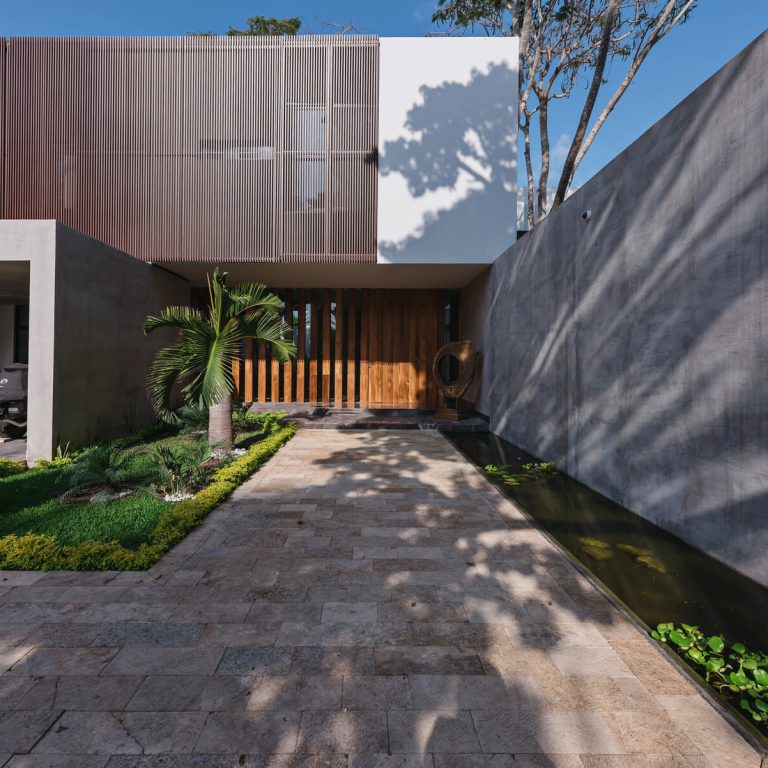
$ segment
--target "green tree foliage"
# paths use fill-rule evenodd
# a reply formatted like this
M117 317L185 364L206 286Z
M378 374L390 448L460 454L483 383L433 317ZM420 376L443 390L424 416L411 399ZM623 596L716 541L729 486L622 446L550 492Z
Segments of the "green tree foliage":
M527 178L528 223L530 228L566 197L576 171L605 121L627 89L652 48L676 26L686 21L696 6L696 0L437 0L437 10L432 18L448 35L480 31L487 35L519 37L519 129L523 138L523 149ZM582 107L554 194L549 185L550 162L549 111L560 100L577 98L574 90L579 83L588 85L580 99ZM597 116L592 119L599 93L608 81L607 71L617 84ZM540 161L538 172L534 169L531 143L537 132L539 137Z
M149 400L159 417L171 424L179 424L179 419L171 404L176 385L181 384L181 394L188 405L209 409L209 442L228 450L233 445L231 395L234 389L233 362L239 358L242 341L249 338L270 347L277 359L284 361L295 355L295 345L284 337L292 330L282 319L282 303L278 297L268 292L264 284L244 283L231 288L226 285L227 273L220 273L217 268L208 279L209 301L206 313L190 307L168 307L158 316L149 316L144 323L144 332L148 334L159 328L171 328L177 331L177 341L156 354L148 379Z
M242 29L230 26L226 34L228 36L294 36L298 34L302 24L301 19L297 17L282 18L261 16L256 16L248 19L246 27ZM215 36L215 32L209 31L189 33L193 36L207 37Z

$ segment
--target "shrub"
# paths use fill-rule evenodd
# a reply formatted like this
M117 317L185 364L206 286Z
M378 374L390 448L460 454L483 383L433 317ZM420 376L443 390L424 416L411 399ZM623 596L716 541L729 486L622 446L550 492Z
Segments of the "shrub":
M233 411L233 427L237 433L246 432L260 431L268 433L277 426L280 421L285 418L287 414L282 411L255 413L251 413L236 406Z
M27 467L24 462L10 459L0 458L0 478L8 477L20 474L27 471Z
M205 440L181 440L175 443L157 446L151 451L151 456L156 465L159 476L156 482L156 487L160 490L170 494L183 494L197 489L204 484L210 474L211 470L203 465L212 458L212 450Z
M27 534L22 536L11 535L0 538L0 563L5 570L55 570L65 567L61 549L54 536L35 534Z
M72 464L75 460L69 456L63 456L61 457L56 457L50 460L41 459L36 462L34 468L36 470L48 469L67 466Z
M55 537L36 534L0 537L0 569L15 570L144 570L158 561L167 550L180 541L203 520L208 513L226 499L236 487L256 471L294 435L296 427L291 424L277 429L253 446L241 457L215 472L212 483L192 498L173 505L163 512L148 540L136 549L128 549L116 541L106 542L88 541L72 546L61 546Z

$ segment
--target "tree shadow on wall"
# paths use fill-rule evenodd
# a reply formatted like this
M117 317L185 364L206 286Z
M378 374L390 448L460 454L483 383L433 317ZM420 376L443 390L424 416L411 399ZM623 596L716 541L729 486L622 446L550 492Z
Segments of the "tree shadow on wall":
M425 208L418 228L400 240L382 242L379 250L385 259L400 262L435 261L435 255L458 253L476 257L480 251L491 259L500 253L514 240L516 231L516 143L517 119L513 96L517 85L514 70L502 64L493 64L485 72L474 70L469 83L447 82L435 87L421 87L422 101L410 108L405 127L418 138L402 138L384 144L380 158L380 171L383 177L399 174L405 179L410 194Z
M765 380L766 340L763 321L768 272L765 248L766 163L759 151L760 133L753 125L752 103L760 103L749 78L765 69L768 47L763 43L750 48L651 129L528 234L495 265L490 304L494 338L505 340L487 349L494 372L490 385L493 431L534 454L556 459L565 471L628 508L753 575L767 576L764 553L768 537L765 490L768 485L768 423L761 381ZM587 208L595 212L588 224L579 217Z

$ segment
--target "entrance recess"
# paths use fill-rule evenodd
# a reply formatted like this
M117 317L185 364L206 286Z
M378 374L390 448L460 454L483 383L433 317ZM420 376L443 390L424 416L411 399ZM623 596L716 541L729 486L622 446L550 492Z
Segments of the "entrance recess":
M244 343L241 361L234 367L238 398L244 402L267 403L302 403L340 407L413 409L439 407L439 396L431 371L432 360L439 347L457 332L457 291L440 290L314 289L271 289L284 301L284 318L293 330L293 340L297 347L297 359L282 364L266 349L249 341Z

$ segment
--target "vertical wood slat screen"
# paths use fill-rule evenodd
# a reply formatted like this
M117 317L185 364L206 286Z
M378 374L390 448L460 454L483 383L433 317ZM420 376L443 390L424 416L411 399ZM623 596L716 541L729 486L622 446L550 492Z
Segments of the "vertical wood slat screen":
M243 344L243 360L234 370L240 399L246 402L267 403L304 403L340 407L401 408L433 408L440 404L431 369L433 358L445 339L445 292L439 290L301 289L270 289L284 300L284 316L293 329L292 339L297 347L297 358L287 363L278 363L263 347Z
M6 79L7 43L5 38L0 38L0 215L2 217L5 207L6 152Z
M252 262L375 262L378 117L378 38L367 36L300 36L290 37L72 38L11 38L3 58L6 105L3 122L8 150L1 213L7 218L56 219L121 250L148 261Z

